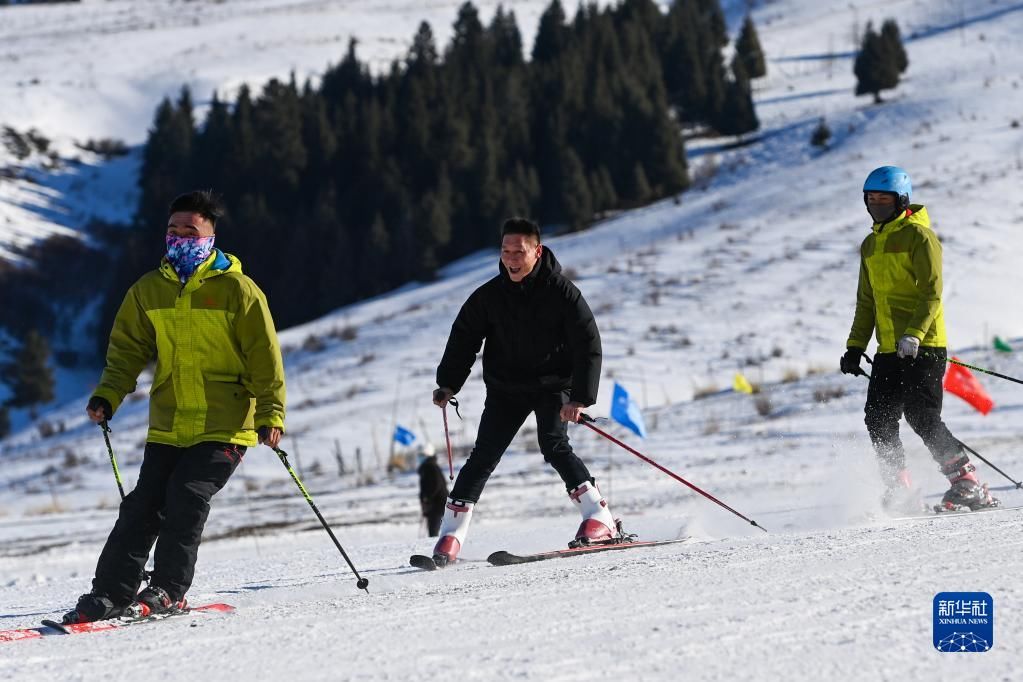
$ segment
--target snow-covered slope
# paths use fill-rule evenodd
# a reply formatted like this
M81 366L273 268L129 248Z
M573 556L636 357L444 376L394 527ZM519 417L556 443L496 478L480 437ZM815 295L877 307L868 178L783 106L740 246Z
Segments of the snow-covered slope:
M138 152L107 165L75 146L90 141L119 140L132 149L144 142L157 104L165 96L176 98L183 84L190 87L200 112L214 90L230 99L244 83L258 90L272 77L317 80L328 64L340 62L352 37L358 38L359 57L381 71L394 59L403 57L420 22L429 21L439 45L447 44L461 0L377 2L373 0L169 0L138 2L131 0L85 0L78 4L28 5L0 9L0 124L24 134L33 129L46 138L61 167L57 173L41 172L45 159L17 160L0 145L0 167L15 179L0 177L0 259L18 261L16 249L35 239L83 228L92 217L116 222L130 219L138 199L131 176L138 173ZM525 40L531 42L544 0L514 0L503 5L514 11ZM487 0L473 3L488 22L499 2Z
M0 672L13 679L122 675L175 678L216 673L262 679L402 679L439 674L471 679L864 679L1015 678L1015 653L1023 643L1019 510L909 522L878 519L878 480L861 416L865 381L836 373L851 318L859 243L868 227L859 189L868 170L886 162L907 167L945 245L946 316L952 348L971 363L1023 377L1023 358L987 350L994 333L1023 348L1023 317L1012 301L1023 280L1016 263L1023 206L1016 190L1021 170L1020 102L1022 3L998 2L967 8L951 3L895 2L852 6L778 0L753 11L771 70L757 93L762 137L744 148L702 141L690 147L693 170L707 176L706 187L549 243L596 310L605 346L605 374L595 415L606 414L613 379L621 381L643 405L650 437L630 443L765 526L765 535L579 426L572 437L628 528L644 537L693 536L694 543L503 569L478 563L494 550L538 551L563 544L577 524L556 475L544 466L527 425L486 489L463 554L470 561L444 573L422 574L403 567L407 556L433 544L420 534L414 475L383 473L395 421L440 445L440 416L429 402L433 371L456 311L470 291L496 271L496 250L452 264L438 281L357 305L281 334L289 351L289 431L284 444L359 569L371 580L370 596L355 591L354 579L271 452L257 447L214 504L192 597L239 605L233 616L147 626L114 634L6 645L0 648ZM64 432L41 439L37 428L6 438L0 480L0 628L27 625L60 609L86 588L99 548L113 519L116 495L100 433L83 419L83 396L41 417ZM955 434L1019 480L1023 470L1018 418L1023 396L1018 385L982 377L998 406L984 418L950 395L943 415ZM911 59L906 81L879 108L852 96L851 27L897 17ZM975 657L940 654L931 645L931 600L940 591L988 591L995 600L995 649ZM114 419L114 445L130 487L146 430L145 386ZM911 468L928 501L937 501L944 484L918 439L904 428ZM454 419L456 445L470 444L484 399L478 366L462 394L464 423ZM1023 505L1023 494L983 464L982 477L1008 505ZM335 447L353 468L357 447L373 486L336 474ZM726 391L737 368L765 388L759 400ZM821 115L836 134L829 151L814 151L808 141Z

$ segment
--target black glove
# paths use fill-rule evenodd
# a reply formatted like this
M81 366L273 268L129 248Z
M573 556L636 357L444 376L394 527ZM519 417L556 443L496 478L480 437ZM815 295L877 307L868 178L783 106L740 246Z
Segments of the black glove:
M97 396L92 396L88 402L87 409L94 411L102 411L104 420L108 420L112 419L112 406L107 399Z
M270 431L270 427L265 425L258 427L257 432L259 443L264 443L268 439Z
M864 373L860 366L860 361L863 354L862 349L852 347L847 349L846 353L842 357L840 361L840 369L842 373L857 376Z

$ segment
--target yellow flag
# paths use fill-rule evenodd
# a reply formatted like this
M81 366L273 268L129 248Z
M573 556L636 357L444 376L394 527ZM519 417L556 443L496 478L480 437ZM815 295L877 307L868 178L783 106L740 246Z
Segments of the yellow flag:
M737 372L735 375L733 382L733 388L736 392L740 392L749 394L753 394L753 387L745 377L741 373Z

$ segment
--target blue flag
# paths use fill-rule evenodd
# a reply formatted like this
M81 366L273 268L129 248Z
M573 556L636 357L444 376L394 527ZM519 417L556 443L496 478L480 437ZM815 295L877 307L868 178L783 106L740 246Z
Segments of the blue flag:
M416 440L415 434L409 430L399 425L396 425L393 437L394 440L403 445L409 445Z
M631 398L626 390L615 381L610 415L612 419L629 429L642 438L645 438L646 434L642 416L638 406Z

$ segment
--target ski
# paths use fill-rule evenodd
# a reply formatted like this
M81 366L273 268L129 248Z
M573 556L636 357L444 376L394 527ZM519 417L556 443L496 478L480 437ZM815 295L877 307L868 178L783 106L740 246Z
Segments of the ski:
M690 541L691 537L673 540L637 541L627 541L616 543L586 546L526 555L518 555L505 551L494 552L488 558L488 562L496 566L514 565L602 552L622 550L643 547L650 547L682 543Z
M130 618L118 618L85 623L67 624L47 619L42 621L42 627L24 628L0 631L0 642L18 641L28 639L36 639L53 635L63 635L112 630L123 627L162 620L173 617L196 613L225 613L234 611L236 607L223 603L215 603L167 612L136 619Z
M429 571L434 571L440 569L431 556L421 555L411 555L409 561L410 566L419 569Z
M945 517L951 517L987 513L1016 511L1023 510L1023 505L1015 506L1004 506L1000 505L981 508L976 510L964 509L958 509L950 510L936 505L921 513L917 514L911 514L895 517L888 517L884 520L893 521L930 519Z

